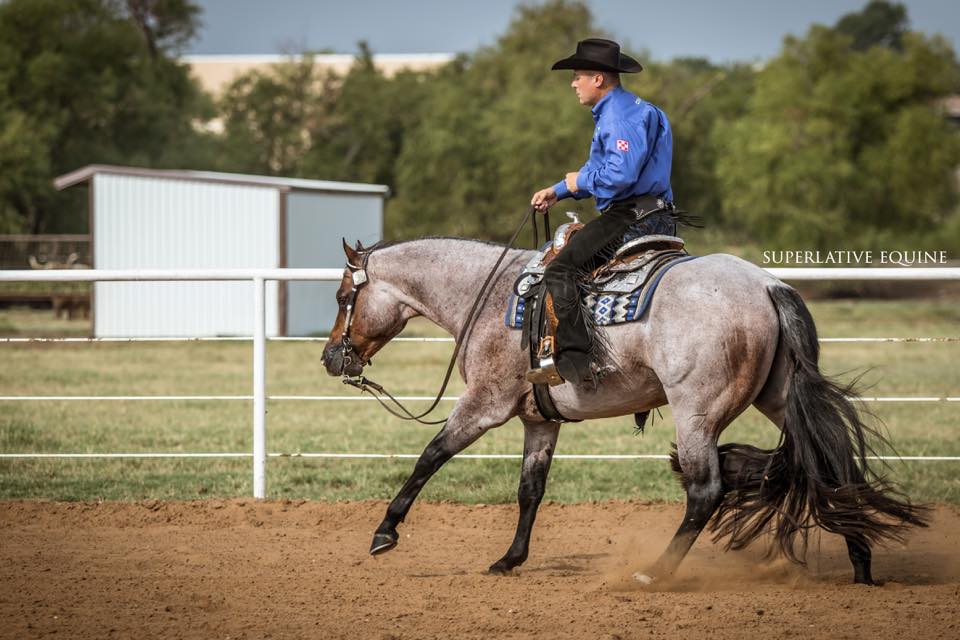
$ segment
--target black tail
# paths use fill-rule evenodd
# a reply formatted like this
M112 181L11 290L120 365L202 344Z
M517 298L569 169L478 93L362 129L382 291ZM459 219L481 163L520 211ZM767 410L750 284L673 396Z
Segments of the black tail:
M791 560L803 563L809 530L817 526L867 545L883 539L902 540L907 525L926 526L929 508L912 504L868 464L868 456L875 455L875 447L892 449L880 433L863 423L851 398L857 398L853 383L844 387L823 376L818 367L819 347L814 321L799 294L789 286L778 284L767 289L780 319L780 339L788 351L794 367L788 392L785 419L779 446L772 450L762 450L748 445L729 444L719 447L725 497L711 524L716 538L729 537L727 548L741 549L766 532L772 532L777 546Z

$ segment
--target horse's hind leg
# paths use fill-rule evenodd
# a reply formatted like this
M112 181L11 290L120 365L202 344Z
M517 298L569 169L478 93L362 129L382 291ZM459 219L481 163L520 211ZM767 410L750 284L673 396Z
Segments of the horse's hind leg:
M870 546L865 542L858 540L851 536L845 536L849 557L854 569L854 583L861 584L872 585L876 584L872 578L871 567L872 552Z
M388 507L386 514L376 531L369 552L374 555L388 551L397 545L399 537L396 528L405 518L415 499L425 484L448 460L471 444L490 429L501 425L511 417L510 411L499 407L483 407L481 402L467 392L460 399L444 426L425 448L416 462L413 472Z
M679 463L682 470L682 480L686 493L686 508L683 520L666 549L648 574L637 575L638 581L647 582L672 575L718 507L723 497L722 483L716 439L712 430L702 424L707 417L703 414L684 417L677 413L678 439L677 450ZM682 425L681 420L693 422Z
M527 560L531 533L539 505L544 494L547 479L561 424L553 422L542 422L536 423L524 421L524 451L518 497L520 513L514 540L505 555L490 567L490 573L504 574Z
M793 368L782 341L779 346L768 378L761 392L754 402L754 406L778 428L783 431L787 401L787 392ZM849 558L853 566L855 583L872 585L876 584L873 580L871 571L872 553L869 543L851 536L845 536Z

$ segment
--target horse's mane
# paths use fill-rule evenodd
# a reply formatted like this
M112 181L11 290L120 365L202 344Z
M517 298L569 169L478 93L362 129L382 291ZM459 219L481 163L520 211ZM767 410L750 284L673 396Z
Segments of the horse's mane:
M425 240L455 240L492 246L501 248L505 247L505 243L480 239L467 238L452 236L434 236L423 236L411 239L387 240L382 240L368 247L364 247L365 251L371 252L384 249L390 247Z

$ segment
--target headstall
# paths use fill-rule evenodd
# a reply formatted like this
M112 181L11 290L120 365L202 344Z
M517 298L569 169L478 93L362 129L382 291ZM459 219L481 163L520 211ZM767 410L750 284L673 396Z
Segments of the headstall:
M345 304L345 318L343 334L341 341L341 374L345 377L355 377L360 375L364 366L370 362L362 359L356 351L350 337L350 331L352 324L357 295L361 286L369 281L366 270L369 256L369 252L363 252L361 266L352 265L348 260L347 267L350 271L352 285ZM357 369L351 368L356 360Z

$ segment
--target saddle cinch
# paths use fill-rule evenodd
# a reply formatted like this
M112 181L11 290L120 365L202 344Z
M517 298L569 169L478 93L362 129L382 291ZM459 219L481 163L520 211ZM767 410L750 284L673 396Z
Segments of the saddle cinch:
M582 311L592 317L594 325L610 325L640 320L650 305L654 291L667 270L679 263L696 258L684 251L684 241L679 237L667 235L646 235L627 241L616 250L612 258L592 272L583 289ZM558 322L543 280L546 267L569 240L583 225L573 213L567 213L574 220L558 227L552 241L547 243L527 264L515 282L505 316L505 325L521 330L521 348L529 350L531 370L527 376L534 384L534 396L543 416L556 419L560 417L545 388L564 383L553 364L556 351L555 335Z

